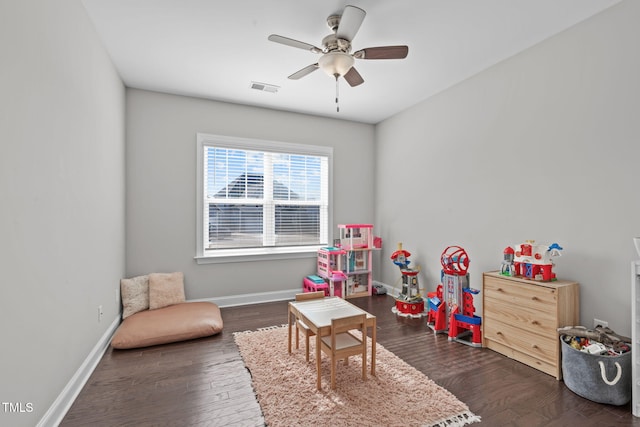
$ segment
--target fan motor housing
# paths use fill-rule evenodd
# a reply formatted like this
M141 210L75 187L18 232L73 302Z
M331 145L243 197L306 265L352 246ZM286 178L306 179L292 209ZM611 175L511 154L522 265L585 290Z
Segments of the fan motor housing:
M322 43L325 49L325 52L332 52L337 51L345 53L349 53L351 50L351 43L347 40L338 38L335 34L331 34L323 38Z

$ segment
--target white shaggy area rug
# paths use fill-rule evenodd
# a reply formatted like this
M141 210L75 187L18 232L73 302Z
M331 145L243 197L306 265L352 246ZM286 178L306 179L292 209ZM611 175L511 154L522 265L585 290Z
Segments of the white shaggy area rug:
M376 376L371 376L369 369L366 382L361 377L361 357L351 357L348 366L338 363L336 390L330 390L330 360L323 354L322 363L322 390L316 389L315 352L315 339L311 340L311 359L309 363L305 362L304 343L301 339L300 349L287 353L287 326L236 333L235 339L244 362L251 374L254 389L268 426L426 426L463 426L480 421L480 417L470 412L469 408L452 394L400 359L381 345L377 343Z

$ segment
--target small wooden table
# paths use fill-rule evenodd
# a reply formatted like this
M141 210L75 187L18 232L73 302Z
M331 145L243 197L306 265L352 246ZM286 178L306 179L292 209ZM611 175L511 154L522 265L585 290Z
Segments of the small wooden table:
M295 301L289 302L288 325L288 352L291 353L292 349L292 326L296 318L300 319L316 334L316 353L317 387L319 391L321 388L321 337L331 334L331 319L366 313L367 327L372 329L371 338L371 375L375 375L376 351L376 317L343 299L338 297L329 297L327 298L317 299L306 301Z

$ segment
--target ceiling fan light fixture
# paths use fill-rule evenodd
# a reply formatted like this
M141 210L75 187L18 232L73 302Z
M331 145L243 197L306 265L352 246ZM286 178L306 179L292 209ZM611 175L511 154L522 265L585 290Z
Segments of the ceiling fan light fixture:
M318 64L321 69L330 76L343 76L350 70L354 63L354 58L349 54L341 52L330 52L325 54L318 59Z

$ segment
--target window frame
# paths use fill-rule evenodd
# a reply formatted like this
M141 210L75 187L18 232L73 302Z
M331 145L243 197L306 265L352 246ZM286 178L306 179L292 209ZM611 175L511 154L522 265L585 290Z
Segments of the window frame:
M302 144L247 138L201 133L197 133L196 140L196 160L197 164L196 171L196 254L195 259L198 264L253 261L283 259L309 258L316 257L318 249L330 244L331 232L333 225L333 147ZM208 252L205 248L205 209L206 209L204 176L205 172L205 148L210 146L246 150L327 157L327 193L327 219L326 230L327 242L317 245L246 248L236 249L216 249Z

